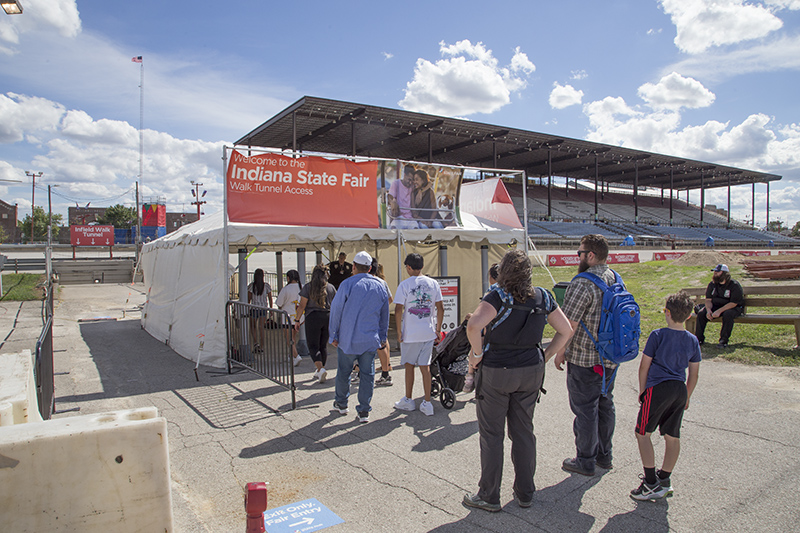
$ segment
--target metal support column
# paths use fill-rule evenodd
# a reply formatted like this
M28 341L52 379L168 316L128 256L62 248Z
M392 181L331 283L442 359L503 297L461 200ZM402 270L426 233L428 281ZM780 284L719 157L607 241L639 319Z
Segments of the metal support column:
M481 245L480 252L481 250L481 268L482 290L482 294L485 294L488 290L488 271L489 267L488 258L488 245Z
M551 199L552 179L552 166L551 149L548 148L548 201L548 221L552 221L552 203Z
M248 273L247 249L240 248L238 251L238 260L239 268L238 266L239 276L238 280L239 294L239 302L248 303L247 300Z
M307 283L306 258L305 252L306 252L305 248L299 248L296 250L297 256L297 269L301 280L303 284Z
M323 264L322 252L321 250L317 250L315 254L315 266Z
M770 196L769 191L770 185L768 181L766 184L767 188L766 201L766 224L765 228L768 228L770 220L769 219L769 213L770 209L769 204Z
M730 209L731 211L731 178L729 173L727 182L727 218L726 229L730 229L731 214Z
M751 227L753 227L754 229L755 211L755 178L752 184L751 212Z
M448 275L447 254L447 246L440 244L439 249L439 276L443 277Z
M674 166L670 165L670 189L669 212L669 222L670 226L673 226L673 202L674 180L673 167Z
M704 179L704 172L701 171L701 184L700 215L700 222L702 227L704 219L705 192Z
M284 275L283 266L282 253L283 252L279 251L275 253L276 260L277 286L277 292L279 292L283 289L284 285Z
M638 169L638 160L636 160L635 163L634 188L634 196L635 218L634 222L638 225L639 221L638 210L638 176L639 178Z
M599 220L598 211L599 207L598 206L598 186L599 168L598 157L595 153L595 172L594 183L595 187L594 196L594 220L596 224Z

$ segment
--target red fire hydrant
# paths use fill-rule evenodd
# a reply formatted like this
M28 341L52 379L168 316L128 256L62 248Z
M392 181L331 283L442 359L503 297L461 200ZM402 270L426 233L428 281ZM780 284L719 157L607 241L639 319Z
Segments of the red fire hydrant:
M265 533L264 519L263 514L267 507L267 488L265 482L253 482L246 485L245 506L247 517L246 533Z

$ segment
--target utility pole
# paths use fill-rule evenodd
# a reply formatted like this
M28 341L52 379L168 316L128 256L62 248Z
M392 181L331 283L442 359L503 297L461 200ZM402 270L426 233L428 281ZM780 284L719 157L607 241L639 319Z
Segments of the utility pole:
M201 211L201 205L206 203L206 201L200 199L206 195L207 191L204 190L201 196L199 189L204 184L191 181L189 182L195 187L191 191L195 201L191 202L191 205L197 205L197 217L200 221Z
M37 173L29 171L26 171L26 175L32 179L32 190L31 223L31 234L30 243L33 244L34 240L34 209L35 205L34 201L35 195L35 181L36 177L41 177L43 174L43 172L39 172Z

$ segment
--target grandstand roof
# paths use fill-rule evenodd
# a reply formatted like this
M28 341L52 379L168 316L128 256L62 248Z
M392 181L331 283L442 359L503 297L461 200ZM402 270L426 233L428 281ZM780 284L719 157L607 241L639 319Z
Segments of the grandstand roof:
M594 181L596 161L598 175L601 181L630 187L634 186L638 167L638 186L670 188L670 171L672 167L674 190L720 187L780 180L781 176L710 163L564 137L458 119L348 102L305 96L236 141L236 145L396 159L485 168L525 170L530 177L548 176L548 158L552 168L552 175Z

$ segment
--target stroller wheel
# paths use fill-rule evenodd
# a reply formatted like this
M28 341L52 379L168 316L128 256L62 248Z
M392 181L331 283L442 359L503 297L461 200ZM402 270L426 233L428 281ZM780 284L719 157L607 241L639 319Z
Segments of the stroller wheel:
M452 389L448 388L444 388L441 392L441 396L440 400L442 405L445 409L450 409L454 406L455 402L455 393Z
M436 397L438 397L441 389L441 385L438 379L432 379L431 384L431 396L435 398Z

